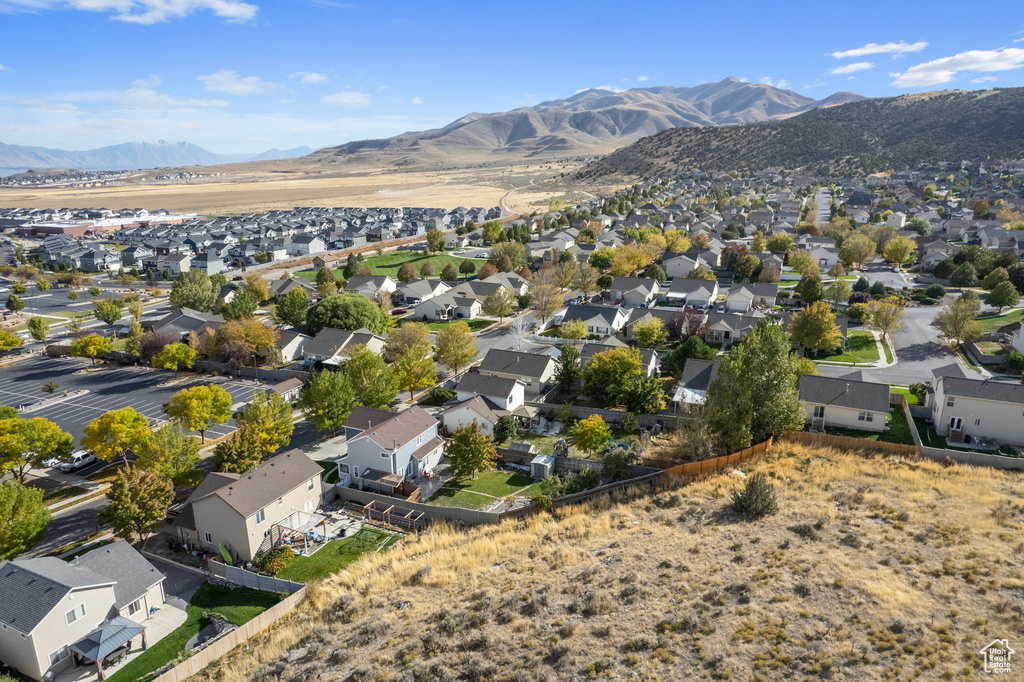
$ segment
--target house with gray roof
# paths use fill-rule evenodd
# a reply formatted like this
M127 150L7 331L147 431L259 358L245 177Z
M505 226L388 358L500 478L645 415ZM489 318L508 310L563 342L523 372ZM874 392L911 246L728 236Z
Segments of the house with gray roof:
M526 395L536 395L546 392L551 386L556 364L554 357L545 355L492 348L488 351L483 360L475 370L482 375L510 379L517 379L526 385L524 391Z
M343 477L350 476L353 487L390 494L405 481L417 478L437 467L444 453L445 442L438 433L439 421L417 405L398 413L389 413L388 418L378 420L373 416L369 416L370 425L357 434L348 437L347 453L338 462ZM346 421L346 433L350 429Z
M932 387L926 397L926 406L930 411L937 433L956 443L970 442L974 438L982 438L1015 445L1024 445L1024 384L977 378L967 375L958 364L952 364L933 370Z
M888 385L863 381L857 376L846 375L838 378L805 374L801 376L799 384L799 398L805 404L806 420L813 432L826 432L831 427L878 432L885 431L886 421L890 409Z
M569 305L560 319L559 324L563 325L567 322L576 320L581 321L586 325L588 335L595 335L600 337L614 335L625 327L630 315L619 306L589 305Z
M311 362L320 362L326 364L336 364L347 360L352 350L357 346L362 345L376 354L382 354L386 339L373 333L365 328L354 330L324 328L312 339L307 342L302 352L306 361Z
M708 389L711 384L717 377L720 361L716 360L711 361L693 358L688 358L684 366L680 381L672 398L672 402L678 404L701 405L705 402Z
M674 303L702 309L710 307L717 298L719 290L718 282L714 280L691 279L683 277L676 277L672 282L669 290L666 295L667 300Z
M51 557L11 561L0 563L0 661L32 679L42 680L73 666L72 647L108 620L119 618L143 625L153 610L164 607L163 575L125 541L118 542L93 550L70 562Z

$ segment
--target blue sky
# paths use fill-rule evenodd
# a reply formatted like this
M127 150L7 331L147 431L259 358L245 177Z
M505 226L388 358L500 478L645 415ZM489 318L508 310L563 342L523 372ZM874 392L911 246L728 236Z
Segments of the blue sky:
M218 153L243 153L305 145L316 147L440 126L472 111L501 111L568 96L587 87L627 88L660 85L694 85L727 77L772 83L819 99L842 89L874 97L951 88L970 89L1024 85L1024 12L1013 2L932 3L926 12L918 3L880 2L719 3L578 1L470 2L367 0L0 0L0 142L83 150L133 140L188 140Z

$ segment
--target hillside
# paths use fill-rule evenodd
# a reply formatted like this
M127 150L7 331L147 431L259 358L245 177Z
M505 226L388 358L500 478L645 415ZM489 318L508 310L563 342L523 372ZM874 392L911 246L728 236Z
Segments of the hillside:
M617 92L601 89L584 90L566 99L546 101L534 106L491 114L471 113L442 128L419 132L411 132L385 139L358 141L323 149L307 157L305 161L318 164L363 164L391 166L487 159L503 160L542 156L569 156L602 154L667 129L681 127L735 125L776 119L817 107L818 101L789 90L727 78L719 82L689 87L660 87L638 88ZM836 93L843 101L861 97L850 93Z
M773 167L836 175L877 172L890 168L905 168L932 161L995 158L1019 158L1024 155L1024 87L981 91L948 91L865 100L820 107L783 121L723 128L674 129L640 140L582 168L576 178L604 182L671 174L688 169L721 170L756 170Z
M781 443L745 470L761 470L775 482L781 512L758 521L742 521L728 509L728 491L742 483L738 476L715 475L646 497L610 501L524 522L461 532L438 527L383 554L357 563L313 592L298 614L203 672L199 680L387 680L391 682L453 680L714 679L982 679L979 650L996 637L1013 637L1024 629L1024 548L1020 533L1024 519L1024 487L1019 474Z

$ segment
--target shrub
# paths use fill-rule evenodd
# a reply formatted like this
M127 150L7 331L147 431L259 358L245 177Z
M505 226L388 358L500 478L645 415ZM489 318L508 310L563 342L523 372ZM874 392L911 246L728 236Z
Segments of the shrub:
M431 390L429 395L431 401L436 405L441 405L455 397L457 393L455 389L442 387L438 386Z
M550 508L552 502L550 497L542 493L539 492L534 494L531 499L538 511L543 511Z
M745 486L742 491L732 490L732 509L737 513L748 518L754 519L778 513L778 505L774 489L762 473L755 473L748 478Z
M847 316L856 321L862 321L868 315L868 306L864 303L856 303L847 307L846 314Z
M1005 443L999 447L999 452L1004 455L1015 457L1019 455L1016 450L1011 444Z
M916 397L919 405L924 405L927 392L927 386L923 383L917 383L909 385L909 392Z
M265 553L256 556L253 563L261 570L270 574L275 574L287 566L294 558L294 554L291 549L285 546L279 546Z
M935 299L940 299L944 297L946 293L945 287L937 283L935 283L928 286L924 291L925 296Z
M1008 370L1017 371L1024 371L1024 354L1016 350L1012 350L1006 362Z
M936 302L936 300L932 298L928 297L923 297L919 299L919 301L922 305L934 305Z

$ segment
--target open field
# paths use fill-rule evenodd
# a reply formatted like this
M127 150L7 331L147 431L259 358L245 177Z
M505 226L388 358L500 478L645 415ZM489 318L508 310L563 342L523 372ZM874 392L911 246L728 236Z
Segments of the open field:
M435 272L429 279L438 279L445 266L453 263L457 269L464 260L471 260L478 270L487 261L470 259L447 254L426 254L422 252L407 250L400 250L367 257L365 264L370 270L373 275L385 275L397 280L399 268L406 262L412 263L418 273L425 263L430 262L434 268ZM293 274L302 277L314 282L318 273L314 270L304 270ZM342 278L343 268L336 268L333 272L337 278Z
M437 526L381 555L365 558L324 584L300 608L301 614L203 672L198 679L274 679L279 671L291 679L483 679L516 681L598 679L984 679L980 650L993 640L1021 632L1024 614L1018 606L1024 583L1024 549L1018 533L1024 518L1024 489L1021 474L783 443L740 468L764 473L775 484L780 513L753 522L732 513L728 493L743 481L723 474L677 482L672 489L596 502L519 522L467 530ZM298 647L311 647L297 660L285 660Z

